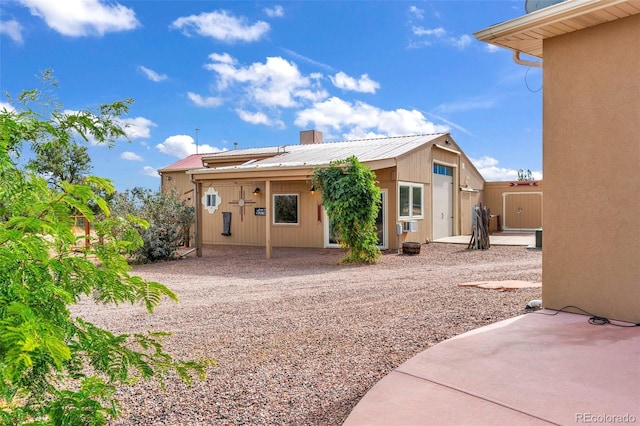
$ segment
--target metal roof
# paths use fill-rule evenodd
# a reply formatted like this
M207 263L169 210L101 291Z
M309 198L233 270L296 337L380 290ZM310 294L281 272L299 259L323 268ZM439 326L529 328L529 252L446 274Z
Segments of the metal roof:
M203 166L202 157L209 154L192 154L185 158L172 164L158 170L161 174L162 172L175 171L182 171L192 169L199 168Z
M224 158L236 156L249 157L253 155L258 156L273 152L273 156L266 158L250 160L241 165L204 168L194 172L206 173L216 169L220 171L261 169L270 168L303 167L308 166L312 167L326 165L335 160L341 160L354 156L362 163L398 158L445 135L445 132L436 134L390 137L338 142L326 142L317 144L291 145L276 147L240 149L206 156L206 159Z
M543 58L543 40L630 16L640 13L640 1L636 0L569 0L536 11L515 19L498 24L473 34L478 40L540 58Z

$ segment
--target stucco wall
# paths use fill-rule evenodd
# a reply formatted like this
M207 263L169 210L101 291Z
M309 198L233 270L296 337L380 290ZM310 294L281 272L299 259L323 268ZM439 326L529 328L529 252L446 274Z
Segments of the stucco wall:
M544 114L544 176L543 305L554 310L573 305L597 315L640 323L640 198L638 192L640 185L640 80L638 72L640 68L640 14L547 40L544 44Z

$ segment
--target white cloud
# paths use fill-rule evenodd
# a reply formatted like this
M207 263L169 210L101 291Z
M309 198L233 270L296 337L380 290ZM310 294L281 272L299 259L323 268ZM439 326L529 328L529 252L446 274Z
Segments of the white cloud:
M455 47L461 51L471 44L472 40L471 36L465 34L458 36L449 34L449 32L442 27L432 28L425 28L421 26L413 26L412 31L413 35L417 36L418 40L412 40L409 44L409 48L417 48L426 46L430 46L434 44L441 44Z
M21 44L23 41L22 30L23 30L22 26L18 21L14 20L10 20L6 21L0 21L0 35L5 34L15 42Z
M333 76L329 77L332 83L337 87L341 89L365 93L370 93L374 94L380 87L379 83L370 79L368 74L361 75L359 81L343 72L341 71Z
M503 50L504 49L500 47L495 45L489 44L485 44L484 46L484 50L489 53L493 53L498 52Z
M275 5L274 7L264 9L265 14L270 17L280 17L284 16L284 11L283 7L279 5Z
M148 176L156 178L160 178L160 176L157 170L157 169L154 168L150 166L145 166L142 170L141 174Z
M136 28L140 25L133 10L117 3L105 4L99 0L66 0L62 1L40 0L18 0L21 4L29 8L32 15L40 17L45 20L48 26L63 35L75 37L91 35L103 35L107 33L131 30Z
M136 117L134 118L118 118L114 119L115 124L120 126L128 139L151 138L151 127L158 127L155 123L148 119L143 117ZM66 115L70 116L79 114L84 115L85 113L81 111L67 109L62 112ZM86 135L90 144L94 145L100 145L90 134Z
M332 66L322 63L293 51L289 49L283 48L282 50L286 53L299 61L305 62L309 64L325 70L330 72L334 72L336 70Z
M423 19L424 17L424 10L421 9L416 6L410 6L409 11L412 15L419 19Z
M177 18L169 28L182 30L183 35L190 36L194 33L201 36L211 37L218 40L231 43L238 41L250 42L260 40L270 29L269 24L263 21L258 21L253 24L249 24L246 17L236 17L230 14L225 10Z
M150 80L154 82L160 82L168 79L168 76L165 74L160 74L144 66L139 66L138 69L144 73L147 77Z
M232 56L225 52L224 54L213 53L209 55L209 59L210 59L214 62L233 65L237 62L235 58L232 57Z
M242 86L249 101L268 107L284 107L289 108L297 106L301 100L314 101L327 97L326 91L318 87L318 81L302 75L296 65L280 57L268 57L265 63L255 63L245 67L236 65L236 61L228 55L213 54L208 57L214 62L205 65L205 68L218 73L218 89L223 90L234 84L238 84Z
M473 97L452 102L451 103L441 104L435 108L436 112L448 114L452 113L456 113L482 109L489 109L494 108L497 104L500 98L493 96L495 97Z
M325 101L316 103L311 107L298 112L295 121L296 126L303 128L311 126L320 130L340 132L351 137L367 137L374 134L391 136L436 133L449 131L447 126L437 125L427 120L420 111L403 109L389 110L384 110L359 101L352 103L333 97Z
M422 27L413 27L412 31L414 35L421 36L432 36L436 38L440 38L447 34L445 29L441 27L430 29L426 29Z
M222 150L206 144L200 144L196 147L194 139L188 135L176 135L168 137L163 143L156 145L156 148L163 153L180 158L184 158L197 152L202 153L214 153Z
M0 101L0 111L6 110L8 112L15 112L16 110L12 105L6 102Z
M462 50L471 44L472 40L473 39L469 36L470 35L464 34L458 37L449 37L448 42L457 48L461 50Z
M123 127L126 134L129 139L150 138L151 136L151 127L158 127L154 122L146 118L142 117L137 117L131 118L118 119L118 121Z
M458 130L465 134L473 136L473 133L472 133L467 129L460 125L452 121L448 120L441 116L431 113L427 113L428 117L433 117L441 121L451 128L457 129Z
M208 108L209 107L215 107L219 106L223 104L223 100L221 98L212 96L208 97L203 97L200 95L192 92L188 92L187 95L189 98L196 106Z
M500 167L498 166L499 162L497 159L488 156L484 156L478 159L470 158L471 161L481 174L486 181L514 181L518 179L518 170ZM542 180L542 172L538 171L532 171L533 178L537 180Z
M129 161L144 161L144 158L134 153L129 151L124 151L120 156L121 159Z
M253 124L261 124L269 126L276 126L284 129L284 123L280 120L273 120L269 118L266 114L262 112L258 112L252 113L241 109L237 109L236 111L239 117L244 121Z

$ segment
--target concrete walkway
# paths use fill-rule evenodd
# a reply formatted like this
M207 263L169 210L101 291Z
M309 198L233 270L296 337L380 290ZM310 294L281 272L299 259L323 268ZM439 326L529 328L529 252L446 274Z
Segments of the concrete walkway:
M381 425L526 425L602 423L640 423L640 327L621 328L609 324L591 325L588 316L543 310L504 321L466 333L443 342L417 355L394 370L374 386L357 405L345 422L344 426Z
M535 234L515 234L502 233L490 235L490 244L493 245L520 246L535 246ZM439 243L469 244L471 237L470 235L462 235L460 236L455 236L438 239L432 242Z

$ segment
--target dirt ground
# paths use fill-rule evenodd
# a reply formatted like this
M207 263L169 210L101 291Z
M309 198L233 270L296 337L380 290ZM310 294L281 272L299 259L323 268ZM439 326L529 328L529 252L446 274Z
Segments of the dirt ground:
M416 354L441 341L472 329L525 313L526 302L542 297L540 288L505 291L458 287L459 283L488 280L508 280L541 281L541 252L519 247L492 246L488 251L467 251L466 245L431 244L422 246L420 255L410 256L388 251L375 266L338 265L343 253L336 249L274 249L273 259L265 259L264 247L217 247L204 250L204 256L150 265L135 266L134 273L147 279L162 282L179 295L180 303L165 301L151 316L140 306L97 306L86 300L74 308L74 313L118 333L129 333L147 330L164 330L173 334L165 340L165 348L175 356L188 359L200 357L214 358L218 365L210 369L206 380L188 387L174 378L168 378L166 392L150 381L121 389L118 394L123 404L123 415L111 423L115 425L275 425L340 425L367 390L392 369Z

